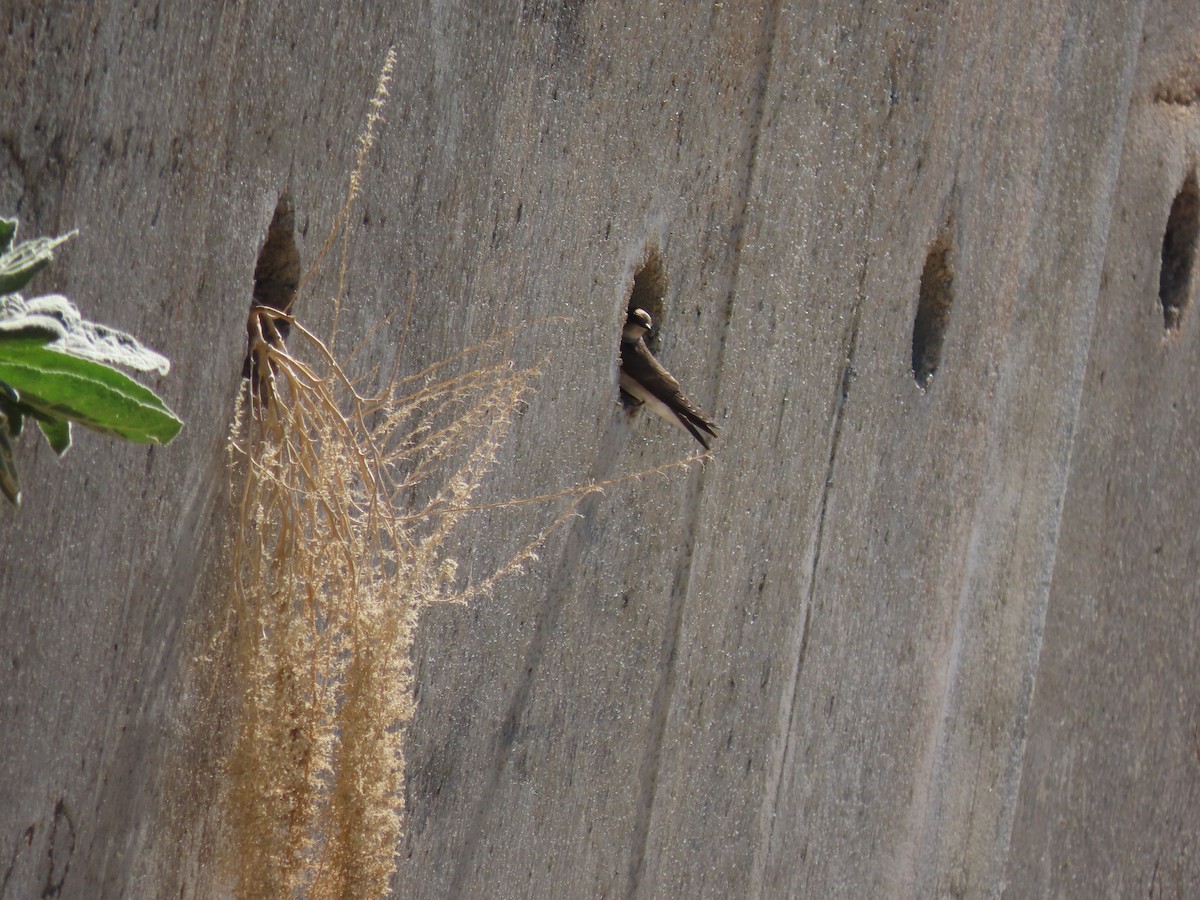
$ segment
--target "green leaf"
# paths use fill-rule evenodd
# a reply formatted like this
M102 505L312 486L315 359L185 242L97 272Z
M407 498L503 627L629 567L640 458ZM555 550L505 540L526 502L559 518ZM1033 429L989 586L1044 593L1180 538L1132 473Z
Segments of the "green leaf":
M111 367L48 349L37 337L0 341L0 380L16 388L22 403L40 414L54 419L73 420L86 427L136 442L168 443L178 432L183 424L154 393Z
M70 448L72 442L70 421L59 419L36 417L37 423L47 441L56 454L60 457Z
M65 354L111 365L118 365L138 371L168 374L170 367L169 360L144 345L132 336L115 328L85 320L72 302L63 295L45 295L26 300L19 293L0 298L0 339L10 336L43 336L56 342L52 348Z
M0 294L10 294L24 287L34 275L52 261L54 249L77 233L73 231L65 235L53 238L41 237L22 242L7 250L0 257Z
M17 231L18 221L15 219L7 219L0 216L0 253L7 251L11 245Z
M12 439L18 438L22 432L25 419L34 419L52 447L60 457L69 448L71 441L70 422L50 416L22 401L16 391L8 384L0 381L0 427L6 427L8 436Z

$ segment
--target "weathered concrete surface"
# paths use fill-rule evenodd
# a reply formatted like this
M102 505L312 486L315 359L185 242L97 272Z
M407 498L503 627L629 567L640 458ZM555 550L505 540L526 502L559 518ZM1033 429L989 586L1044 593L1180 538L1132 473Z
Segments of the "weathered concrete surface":
M1167 330L1158 300L1163 238L1174 199L1200 161L1200 59L1195 28L1196 4L1177 2L1150 5L1129 113L1055 564L1007 874L1010 896L1194 896L1200 888L1200 594L1200 520L1195 475L1200 458L1197 440L1197 320L1185 311L1177 332Z
M517 338L514 358L552 360L487 490L502 499L649 468L691 452L680 434L617 410L613 364L626 289L646 252L658 252L668 275L662 359L725 429L712 462L691 474L616 487L549 543L539 564L484 603L428 611L414 650L421 703L409 742L409 829L396 882L397 896L960 896L1197 891L1196 639L1194 316L1165 345L1155 297L1165 212L1196 157L1197 105L1152 100L1164 77L1195 98L1197 23L1188 3L726 4L703 10L650 3L437 4L419 9L314 2L216 9L147 3L31 4L0 9L0 210L19 213L26 234L82 229L39 287L65 290L93 317L133 330L176 362L160 388L188 423L176 444L149 452L84 435L61 465L31 439L20 446L28 507L1 520L0 893L13 896L212 896L228 891L214 863L210 792L171 792L179 760L204 762L193 727L207 618L219 617L224 441L238 384L253 263L280 190L291 188L309 262L338 209L379 64L393 42L400 60L355 227L343 334L354 336L416 296L403 364L412 369L517 321L566 314ZM924 394L911 375L912 326L926 255L937 240L950 249L954 298L940 368ZM531 510L483 520L462 553L482 573L545 517ZM331 322L327 294L309 293L299 313L320 330ZM363 361L392 364L392 341L380 341Z

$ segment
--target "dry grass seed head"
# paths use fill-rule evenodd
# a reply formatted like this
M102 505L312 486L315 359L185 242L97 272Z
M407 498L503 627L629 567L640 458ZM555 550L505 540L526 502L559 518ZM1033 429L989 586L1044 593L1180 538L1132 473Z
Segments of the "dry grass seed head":
M312 347L323 371L274 346L264 350L274 376L271 399L238 418L240 430L231 444L241 475L240 520L233 547L237 657L244 698L239 733L228 769L232 783L230 812L240 893L303 892L310 896L366 896L386 892L402 824L399 807L403 784L402 728L412 714L409 651L417 611L429 603L455 598L453 561L445 557L449 539L493 462L534 372L498 362L425 379L371 401L361 397L321 343L298 326L294 333ZM397 515L397 501L411 496L422 500L417 514Z

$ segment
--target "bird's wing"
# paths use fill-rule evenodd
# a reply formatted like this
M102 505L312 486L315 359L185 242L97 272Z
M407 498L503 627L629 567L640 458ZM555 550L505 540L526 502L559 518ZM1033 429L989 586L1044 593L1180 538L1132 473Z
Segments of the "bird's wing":
M664 399L667 394L680 393L681 389L678 382L657 360L646 345L644 339L640 338L635 342L622 344L622 367L634 378L645 385L657 396Z
M622 385L627 392L641 400L650 403L658 414L669 421L675 421L707 448L708 443L699 431L715 437L717 433L716 426L706 414L685 397L678 382L654 357L642 339L622 345Z

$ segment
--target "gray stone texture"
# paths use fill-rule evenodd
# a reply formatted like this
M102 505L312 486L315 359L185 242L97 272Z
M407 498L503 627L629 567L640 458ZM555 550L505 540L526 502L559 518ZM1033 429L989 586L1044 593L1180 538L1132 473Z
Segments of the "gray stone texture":
M376 77L389 44L400 59L355 216L341 332L345 346L394 313L360 363L391 368L408 297L415 298L402 364L409 372L511 325L556 315L513 339L515 362L549 361L487 485L487 499L528 496L658 466L692 452L687 436L617 406L615 359L628 288L646 253L658 253L667 276L660 357L723 429L707 466L613 487L549 540L538 562L483 601L425 612L413 652L420 704L409 733L407 819L396 897L1119 897L1200 896L1199 326L1193 309L1168 330L1158 298L1163 238L1174 199L1200 158L1200 11L1193 0L682 3L528 0L524 3L198 3L104 0L89 4L17 0L0 6L0 213L19 215L24 236L81 230L34 287L69 294L88 316L135 333L173 360L172 374L153 383L187 423L173 445L146 450L83 432L61 462L29 434L18 445L26 507L0 516L0 896L224 897L200 721L209 641L220 636L227 483L224 447L239 387L254 263L280 192L290 190L307 266L340 208ZM912 333L928 254L946 248L952 298L936 372L924 391L913 378ZM487 572L553 511L528 509L481 516L459 548L466 570ZM296 311L317 332L332 326L329 292L308 291Z

